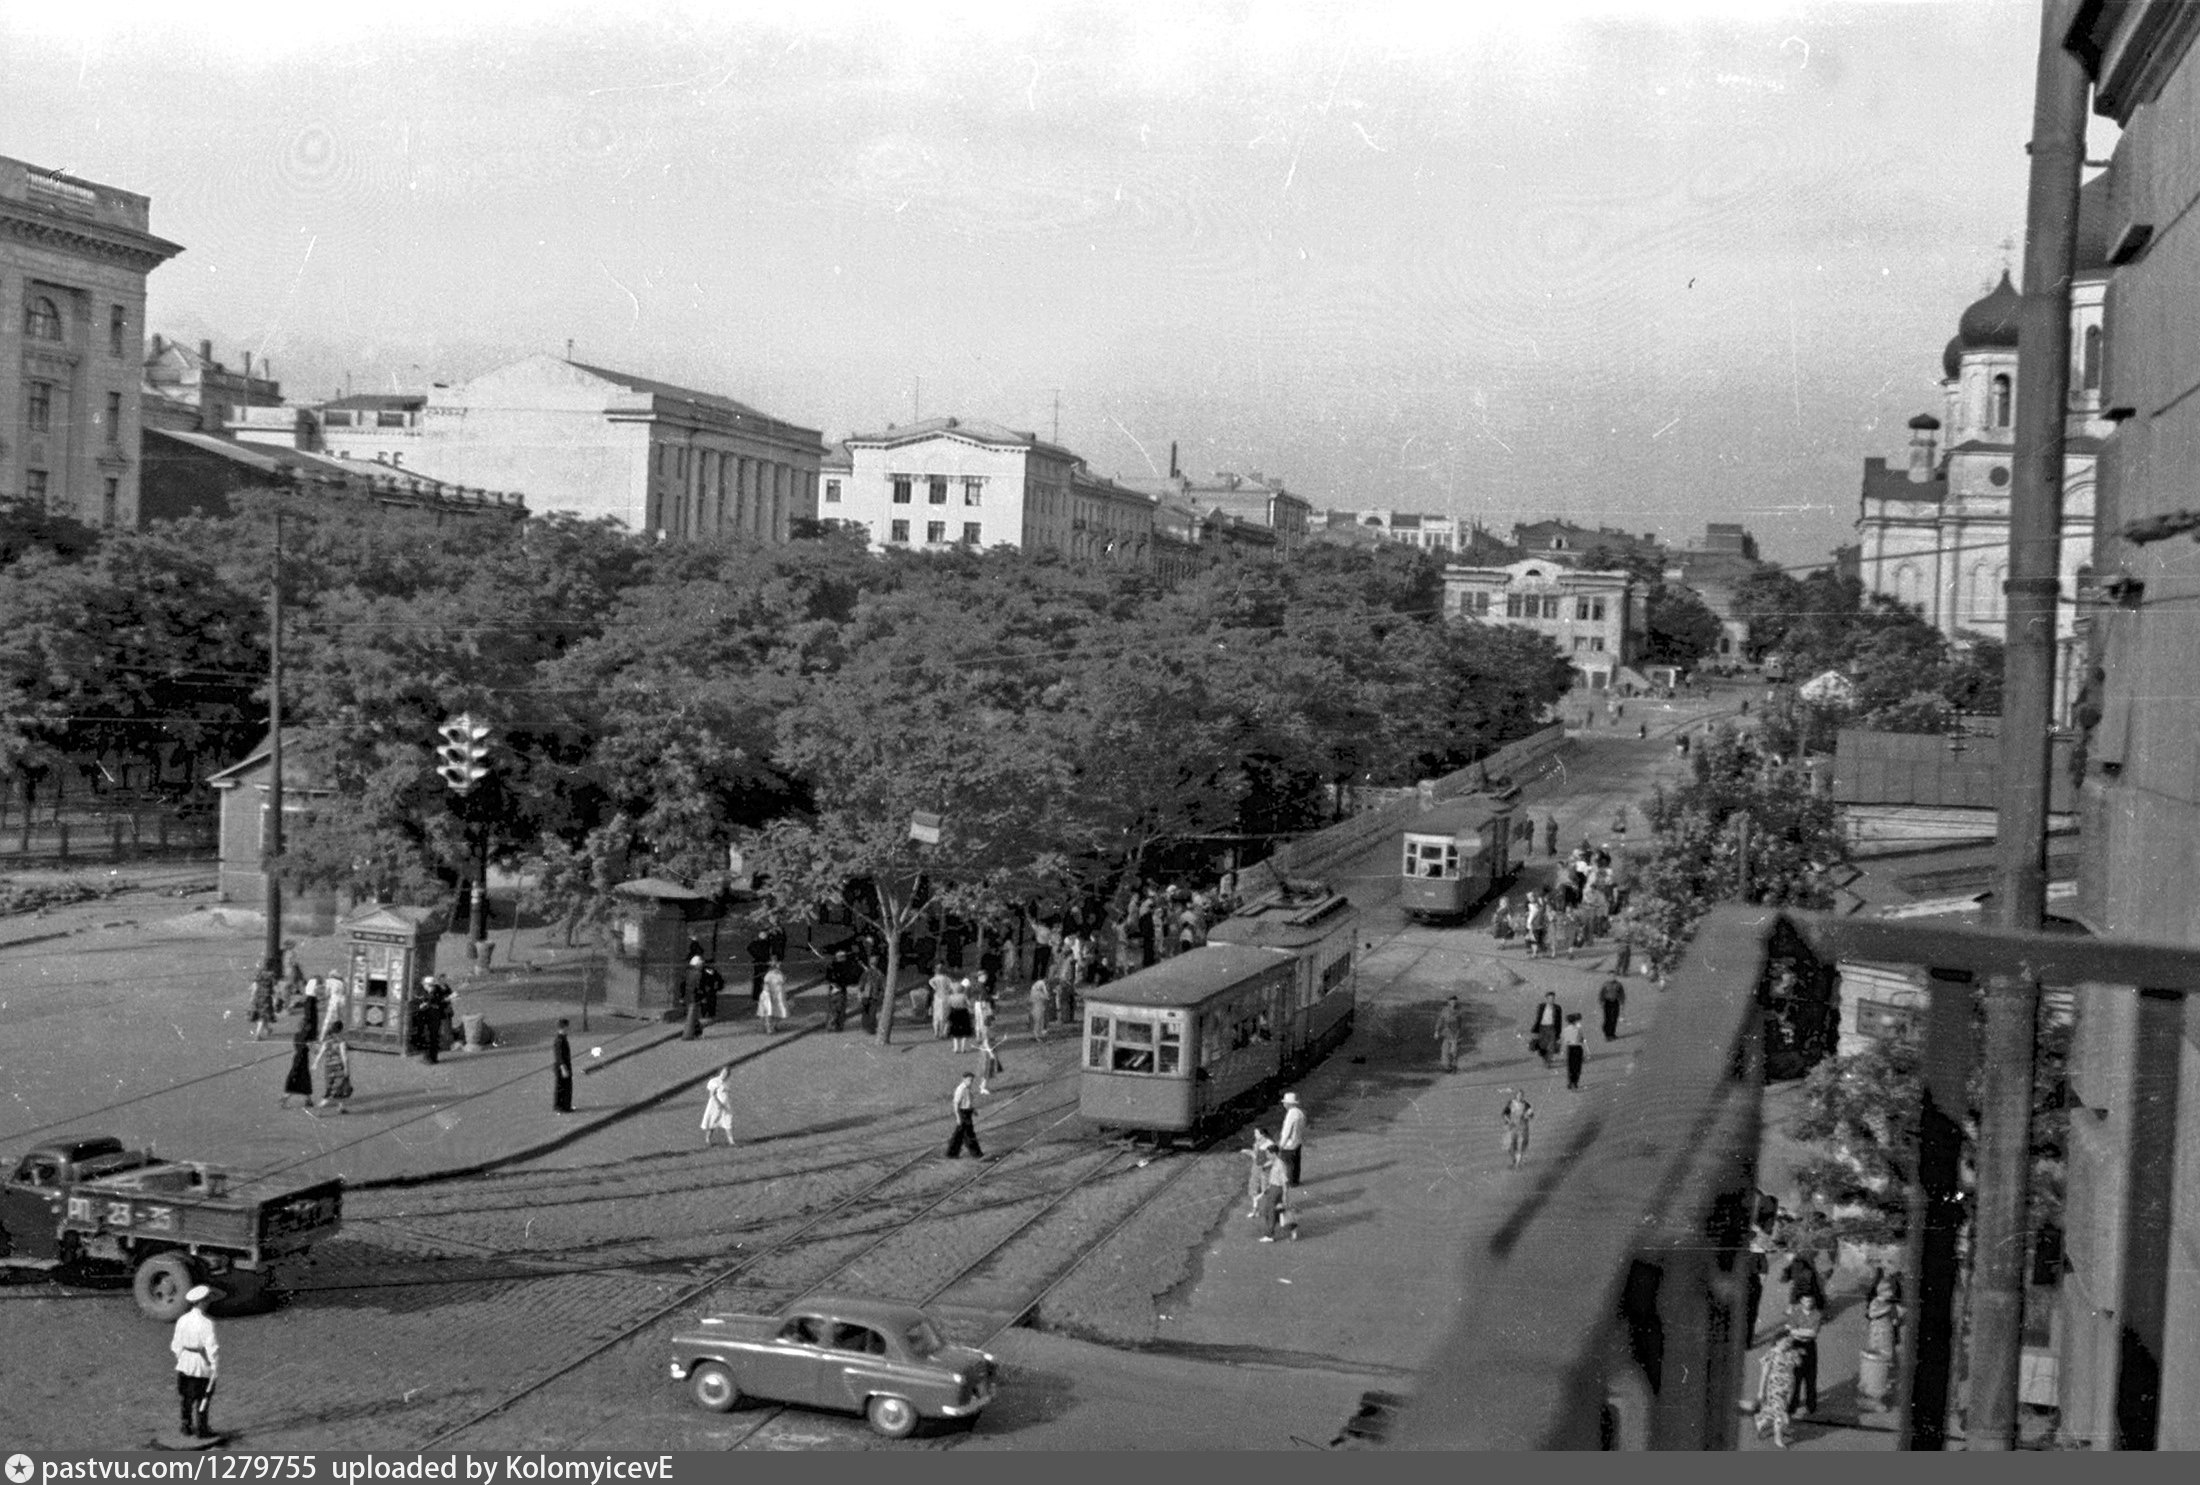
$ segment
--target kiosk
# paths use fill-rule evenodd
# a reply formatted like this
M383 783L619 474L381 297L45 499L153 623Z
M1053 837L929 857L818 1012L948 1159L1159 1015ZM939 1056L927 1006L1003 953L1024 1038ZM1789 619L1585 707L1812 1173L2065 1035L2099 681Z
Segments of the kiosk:
M347 944L342 1013L352 1049L403 1054L408 1044L411 990L435 970L436 947L443 923L439 909L374 905L359 910L341 925Z
M691 940L703 943L708 958L717 938L716 925L720 917L720 899L667 880L647 877L618 884L612 890L616 902L612 925L612 950L605 977L606 1008L620 1016L654 1019L683 1004L683 981Z

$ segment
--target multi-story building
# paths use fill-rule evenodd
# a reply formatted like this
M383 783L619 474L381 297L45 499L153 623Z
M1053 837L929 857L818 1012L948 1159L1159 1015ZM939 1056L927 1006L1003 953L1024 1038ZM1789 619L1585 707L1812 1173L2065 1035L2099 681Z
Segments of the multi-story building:
M1075 561L1149 564L1155 536L1154 501L1115 482L1092 474L1078 454L1030 434L985 421L943 417L847 438L825 467L819 519L845 522L863 530L874 548L944 549L1009 545L1025 551L1055 551Z
M137 521L142 367L147 274L183 249L149 232L149 198L0 157L0 409L0 498L21 498L88 524L129 526Z
M1373 531L1384 539L1430 551L1453 552L1461 546L1462 527L1455 517L1443 514L1381 510L1360 511L1354 519L1360 527Z
M1444 603L1446 614L1534 629L1553 637L1591 690L1615 687L1620 671L1638 658L1643 638L1642 599L1633 575L1625 571L1581 571L1540 557L1534 557L1499 567L1447 566Z
M2200 99L2200 7L2157 0L2063 2L2065 44L2092 77L2094 111L2120 126L2108 173L2092 187L2103 206L2096 274L2106 278L2104 310L2073 328L2072 402L2100 419L2099 506L2089 560L2105 601L2090 614L2086 673L2078 919L2097 936L2165 945L2199 946L2200 790L2195 790L2194 739L2200 735L2200 567L2194 560L2193 470L2200 461L2200 342L2189 331L2200 283L2200 156L2192 147ZM2200 1000L2139 988L2090 987L2080 995L2070 1071L2068 1177L2059 1337L2061 1427L2067 1441L2099 1447L2200 1448L2200 1164ZM2071 533L2066 525L2063 597L2068 601Z
M295 431L266 414L248 417L233 430L250 441L293 439L309 451L378 462L420 473L450 486L526 490L533 511L618 520L631 529L683 541L737 534L768 541L789 540L795 522L817 518L820 435L728 398L543 354L508 364L459 385L437 384L424 393L358 394L306 409Z
M1587 528L1557 517L1535 522L1513 524L1512 545L1528 556L1569 566L1577 566L1586 555L1601 550L1615 557L1662 562L1666 551L1654 532L1636 535L1610 527Z
M2017 310L2021 298L2006 271L1992 291L1965 309L1942 356L1942 414L1922 413L1910 419L1911 440L1904 468L1894 469L1879 457L1865 460L1858 521L1860 574L1867 590L1910 604L1952 641L1972 634L2000 639L2004 628L2014 410L2019 365ZM2108 283L2109 182L2104 175L2083 188L2072 304L2073 372L2067 404L2060 573L2064 594L2074 594L2092 550L2097 456L2110 427L2101 405L2104 302ZM2079 653L2075 604L2066 604L2058 621L2058 695L2065 703L2075 694Z
M1721 622L1721 633L1715 660L1724 664L1740 664L1745 657L1749 635L1749 624L1735 614L1734 603L1741 584L1762 566L1754 536L1737 523L1708 523L1703 538L1690 540L1685 548L1668 551L1663 576L1666 582L1681 585L1696 593Z
M1165 478L1122 478L1119 483L1155 499L1172 499L1199 512L1219 512L1248 524L1264 527L1274 532L1279 551L1295 551L1309 540L1313 524L1311 502L1287 490L1283 481L1269 479L1257 471L1244 475L1223 471L1202 482L1180 473L1176 461L1176 450L1172 444L1170 473Z
M156 333L151 339L143 361L142 398L144 426L218 433L255 410L271 410L278 419L287 416L294 427L296 415L283 407L281 388L264 362L255 375L252 354L245 351L242 371L234 370L215 359L211 341L202 339L196 351Z

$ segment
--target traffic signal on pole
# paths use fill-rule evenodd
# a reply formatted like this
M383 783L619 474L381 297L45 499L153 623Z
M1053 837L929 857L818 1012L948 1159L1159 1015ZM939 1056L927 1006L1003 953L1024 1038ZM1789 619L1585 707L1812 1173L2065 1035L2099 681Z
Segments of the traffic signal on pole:
M439 759L438 772L452 791L462 795L470 791L486 774L487 737L491 728L476 722L468 715L462 714L441 725L440 731L444 740L438 750Z

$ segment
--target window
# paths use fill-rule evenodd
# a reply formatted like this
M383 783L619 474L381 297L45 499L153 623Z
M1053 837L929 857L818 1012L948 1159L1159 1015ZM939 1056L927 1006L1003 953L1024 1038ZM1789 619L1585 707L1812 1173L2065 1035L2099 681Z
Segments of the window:
M57 342L64 338L61 318L53 300L44 296L32 296L25 305L25 333L29 338Z
M1119 1073L1177 1075L1182 1071L1182 1021L1093 1014L1088 1017L1087 1067L1092 1069Z
M1455 842L1432 838L1407 836L1404 847L1403 874L1408 877L1435 879L1456 879L1459 874L1459 853Z
M1573 650L1577 653L1587 650L1587 641L1586 637L1577 635L1573 639Z
M2082 363L2082 389L2089 392L2099 391L2101 383L2102 326L2093 325L2086 328L2083 338Z
M2012 381L2008 375L2002 374L1994 377L1991 384L1991 426L1998 428L2009 427L2011 420Z
M1587 598L1576 598L1575 603L1575 621L1587 621L1590 616L1590 604Z
M48 492L48 473L41 469L31 469L26 471L25 480L25 495L28 500L44 505Z
M975 522L964 522L962 529L962 542L968 545L976 546L981 544L981 523Z
M899 544L907 544L910 538L910 522L905 519L892 520L890 527L890 541Z
M1542 617L1548 620L1558 620L1561 615L1561 598L1555 595L1543 597L1542 604Z
M102 501L102 520L105 525L112 526L116 523L119 506L119 479L115 477L107 477L104 481L104 487Z
M965 477L963 481L963 504L969 507L977 507L982 505L983 479Z
M28 384L26 410L26 421L29 431L44 432L50 428L51 414L52 384L41 381L33 381Z
M837 479L830 479L825 482L825 490L824 497L825 503L841 503L841 481Z
M353 424L353 414L348 410L329 410L324 413L324 422L327 426L348 427Z
M912 479L907 476L895 476L892 481L893 485L892 503L906 505L912 502Z
M401 428L407 425L406 415L403 411L391 410L383 410L377 412L376 425L383 428Z
M929 544L943 544L946 539L946 521L932 521L927 523L927 534L926 539Z
M1519 618L1524 617L1523 609L1524 599L1522 595L1516 594L1508 594L1506 598L1506 617L1511 618Z
M928 503L935 505L947 504L948 482L945 477L935 476L928 480Z
M109 335L111 355L117 357L124 355L127 324L127 313L124 306L116 305L111 308Z
M1471 594L1473 612L1479 616L1486 616L1490 613L1492 605L1492 595L1486 591Z
M1589 618L1596 622L1603 622L1606 617L1606 601L1601 598L1591 600Z
M121 435L122 409L122 393L110 391L105 395L106 442L111 445L119 444Z
M1603 652L1606 648L1604 636L1595 636L1591 638L1591 649L1595 652Z

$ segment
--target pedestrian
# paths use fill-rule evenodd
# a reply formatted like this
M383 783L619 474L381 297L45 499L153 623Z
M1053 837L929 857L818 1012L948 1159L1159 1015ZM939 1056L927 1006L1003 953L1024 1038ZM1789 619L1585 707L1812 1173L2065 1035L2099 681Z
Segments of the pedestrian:
M1787 1449L1790 1414L1795 1394L1799 1361L1797 1343L1784 1330L1774 1341L1760 1364L1760 1377L1755 1409L1755 1429L1760 1439L1770 1433L1777 1448Z
M1260 1217L1259 1203L1262 1192L1266 1187L1268 1170L1273 1158L1274 1141L1265 1131L1255 1127L1253 1147L1247 1152L1250 1164L1247 1187L1248 1210L1246 1214L1249 1221Z
M691 956L683 976L682 986L684 1005L684 1021L683 1040L699 1040L702 1036L702 983L703 961L699 953Z
M732 1066L729 1062L706 1082L706 1102L700 1126L706 1147L712 1143L713 1133L725 1132L727 1147L732 1148L733 1115L730 1099L730 1083Z
M762 991L757 1003L757 1014L762 1021L765 1035L773 1034L776 1028L775 1023L784 1023L788 1017L785 974L780 960L775 957L770 963L765 973Z
M354 1095L343 1020L338 1019L329 1026L322 1039L319 1060L323 1082L323 1091L319 1107L333 1106L338 1115L347 1113L346 1103Z
M1058 978L1055 984L1056 998L1056 1021L1071 1029L1074 1036L1078 1021L1076 986L1071 977Z
M249 1015L254 1024L252 1040L267 1040L276 1014L277 978L264 965L255 975L252 982Z
M1256 1210L1262 1223L1261 1243L1273 1243L1280 1228L1288 1227L1292 1238L1297 1238L1296 1216L1287 1211L1291 1182L1291 1170L1279 1151L1268 1159L1261 1192L1256 1204Z
M1539 891L1531 890L1527 896L1525 936L1529 958L1543 957L1547 950L1550 927L1548 905Z
M1604 1040L1608 1042L1616 1039L1621 1013L1625 998L1624 982L1615 975L1606 979L1599 988L1598 997L1602 1015L1602 1028ZM1622 956L1626 954L1627 946L1623 941L1621 945Z
M1631 972L1631 962L1633 946L1631 936L1631 928L1624 923L1617 937L1618 950L1613 972L1617 976L1625 976Z
M423 981L415 1006L415 1033L425 1061L432 1066L438 1062L442 1042L441 1009L433 977Z
M1551 938L1557 949L1562 949L1570 961L1574 955L1574 946L1578 936L1578 914L1567 897L1562 895L1560 906L1552 915ZM1564 890L1570 892L1570 887Z
M1278 1153L1288 1177L1288 1184L1294 1188L1303 1184L1302 1159L1307 1120L1295 1091L1286 1091L1282 1096L1283 1120L1277 1141Z
M314 987L318 982L309 982L309 988L302 992L297 1003L301 1025L309 1030L309 1036L317 1037L323 1019L321 1013L322 998L318 989Z
M181 1434L186 1438L208 1440L216 1437L209 1420L210 1404L217 1382L219 1345L214 1324L206 1310L215 1292L206 1284L195 1284L183 1296L189 1308L175 1321L169 1346L174 1357L180 1413Z
M557 1022L552 1051L553 1093L553 1112L561 1114L572 1113L573 1075L571 1051L568 1035L569 1020L561 1018Z
M877 1034L878 1018L884 995L884 975L875 958L866 953L858 988L863 1030L868 1034Z
M768 932L761 931L746 942L745 951L751 962L751 984L752 1010L762 998L764 980L773 957L770 937Z
M1647 723L1638 723L1638 740L1646 740L1647 736Z
M290 1108L290 1099L294 1096L302 1098L301 1108L310 1107L314 1094L312 1064L315 1047L315 1028L310 1021L302 1019L293 1036L293 1053L283 1086L280 1103L283 1108Z
M1536 1007L1531 1021L1532 1045L1547 1067L1551 1065L1557 1049L1564 1022L1564 1013L1554 992L1546 992L1544 999Z
M1441 1064L1447 1073L1456 1073L1458 1046L1461 1028L1461 1011L1459 999L1454 994L1438 1014L1435 1030Z
M1569 1013L1561 1035L1564 1052L1568 1090L1578 1091L1585 1058L1585 1030L1581 1013Z
M844 1029L849 994L860 975L846 948L836 949L827 971L827 1030L837 1033Z
M1545 854L1556 857L1558 853L1558 841L1559 827L1555 815L1546 817L1544 837L1545 844L1544 848Z
M961 1076L952 1096L952 1108L955 1120L955 1128L944 1157L950 1159L958 1158L966 1144L973 1158L984 1158L974 1123L975 1094L974 1090L975 1074L966 1071Z
M701 1016L706 1020L715 1021L718 1014L718 998L724 987L724 979L713 963L705 963L698 976L698 988Z
M935 965L934 973L927 982L928 1006L935 1039L945 1039L948 1034L948 1000L955 988L955 980L948 974L944 961Z
M1868 1402L1884 1408L1888 1397L1892 1364L1898 1353L1901 1317L1898 1280L1894 1274L1881 1269L1875 1277L1865 1311L1867 1335L1864 1351L1866 1356L1877 1355L1877 1369L1859 1364L1859 1391Z
M1795 1349L1795 1388L1791 1405L1794 1411L1807 1416L1815 1414L1818 1408L1818 1341L1823 1318L1823 1306L1819 1296L1806 1293L1791 1304L1787 1314L1787 1334Z
M1503 1145L1512 1168L1518 1168L1523 1162L1529 1146L1530 1124L1534 1115L1532 1105L1517 1088L1507 1088L1507 1101L1501 1110L1501 1123L1504 1129Z
M1030 1025L1034 1041L1042 1041L1047 1039L1048 1022L1053 1000L1053 988L1043 974L1032 982L1029 992Z
M990 1080L1005 1071L1005 1066L999 1058L992 1041L990 1019L978 1031L977 1044L981 1057L978 1093L990 1095Z
M944 1001L946 1033L951 1040L953 1052L959 1054L968 1050L967 1044L975 1032L969 997L967 981L952 981Z

